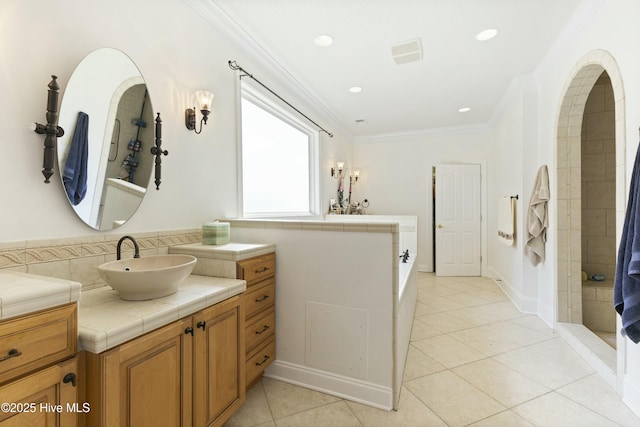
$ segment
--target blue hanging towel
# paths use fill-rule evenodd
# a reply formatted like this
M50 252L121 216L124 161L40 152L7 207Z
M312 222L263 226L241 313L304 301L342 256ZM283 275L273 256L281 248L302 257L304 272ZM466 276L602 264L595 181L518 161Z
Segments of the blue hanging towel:
M617 312L621 315L623 331L634 343L640 342L640 150L638 150L636 156L631 179L628 203L618 254L614 286L614 306Z
M74 206L79 204L85 197L87 189L87 168L88 146L88 125L89 119L87 114L79 111L74 134L65 164L63 174L63 181L67 195L70 201Z

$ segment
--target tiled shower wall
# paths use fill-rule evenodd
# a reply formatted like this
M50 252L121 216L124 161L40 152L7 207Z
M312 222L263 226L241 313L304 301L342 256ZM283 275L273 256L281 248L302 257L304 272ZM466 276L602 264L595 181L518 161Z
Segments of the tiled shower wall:
M98 265L116 259L116 248L118 240L123 236L119 235L100 235L71 238L0 243L0 269L8 269L33 274L76 281L83 285L83 291L106 285L101 279L97 270ZM132 233L140 248L141 256L168 253L168 247L183 244L201 242L201 229L185 229L180 230L146 233ZM133 244L127 240L122 244L122 258L133 257Z
M582 131L582 267L589 277L593 274L604 274L611 286L615 272L616 256L615 244L616 222L615 197L616 193L615 146L615 108L613 94L609 77L606 73L598 79L589 96L585 108Z

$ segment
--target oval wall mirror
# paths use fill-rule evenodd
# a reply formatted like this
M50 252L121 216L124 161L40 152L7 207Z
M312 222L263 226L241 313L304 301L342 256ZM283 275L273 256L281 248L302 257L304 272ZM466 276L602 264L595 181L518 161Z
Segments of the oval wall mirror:
M58 124L65 130L65 135L58 139L57 151L60 176L69 201L77 215L88 225L97 230L110 230L124 224L137 210L145 195L154 165L154 156L150 154L150 149L154 144L154 113L145 81L135 63L123 52L109 47L93 51L83 59L74 71L65 89L61 104Z

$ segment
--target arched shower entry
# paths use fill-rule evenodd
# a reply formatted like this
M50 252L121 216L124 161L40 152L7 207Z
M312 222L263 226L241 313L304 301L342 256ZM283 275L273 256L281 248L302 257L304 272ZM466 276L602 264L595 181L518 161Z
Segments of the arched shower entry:
M622 81L618 67L613 57L607 51L597 50L586 55L577 63L565 88L558 119L556 147L557 205L557 321L572 324L583 324L594 329L602 328L594 323L592 310L599 304L609 325L613 322L611 345L615 346L615 315L612 301L613 265L623 223L626 203L625 180L625 139L624 94ZM592 280L584 281L583 272L589 277L595 274L604 274L606 281L601 283ZM594 262L595 252L602 252L602 261ZM600 336L607 340L606 335L594 330Z

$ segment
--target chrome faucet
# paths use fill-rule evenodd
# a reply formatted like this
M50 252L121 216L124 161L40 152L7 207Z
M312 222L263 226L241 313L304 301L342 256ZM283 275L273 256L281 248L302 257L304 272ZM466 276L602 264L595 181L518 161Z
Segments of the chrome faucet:
M119 240L117 244L117 260L121 260L121 246L124 240L128 239L131 240L134 246L134 258L140 258L139 249L138 243L136 241L132 236L126 235L119 239Z

